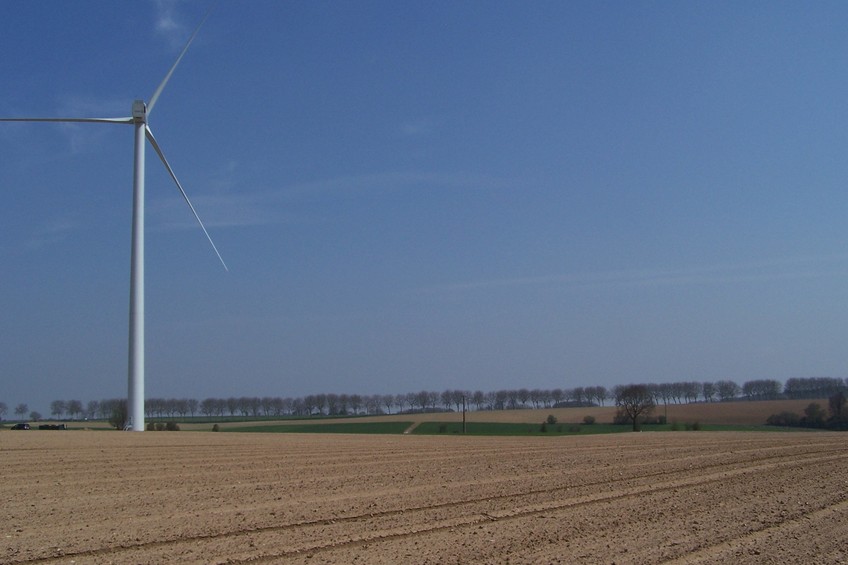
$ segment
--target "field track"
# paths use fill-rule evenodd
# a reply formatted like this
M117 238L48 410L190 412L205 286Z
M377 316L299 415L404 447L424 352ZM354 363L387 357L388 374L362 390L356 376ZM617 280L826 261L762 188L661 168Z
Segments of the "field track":
M2 563L680 563L848 563L848 452L845 434L804 432L784 433L682 432L543 438L294 435L163 432L159 433L0 431Z

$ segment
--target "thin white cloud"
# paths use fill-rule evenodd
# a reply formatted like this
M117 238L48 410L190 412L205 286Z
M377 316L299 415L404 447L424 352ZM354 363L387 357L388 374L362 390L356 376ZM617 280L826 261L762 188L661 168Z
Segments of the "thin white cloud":
M65 117L81 117L102 118L127 117L131 115L131 109L132 100L124 98L112 97L85 97L77 95L63 97L62 102L59 108L59 115ZM100 124L105 126L111 124Z
M204 223L209 227L242 227L307 221L312 222L315 218L304 219L294 216L291 210L293 204L310 201L340 198L379 197L385 194L414 190L426 190L442 188L473 190L484 190L506 185L506 180L476 174L458 173L447 174L415 172L392 172L345 176L291 185L263 191L240 191L237 179L237 162L228 162L207 185L215 188L212 194L199 194L186 186L187 192ZM169 196L151 201L148 208L155 229L188 229L197 225L181 196Z
M75 96L65 98L57 111L57 117L79 118L104 118L125 117L131 114L131 101L127 100L120 101L114 98L91 98ZM107 139L113 139L108 136L124 131L127 136L131 135L131 129L122 124L94 123L60 123L59 128L67 139L72 153L83 153Z
M34 140L37 136L48 137L60 134L54 139L65 141L71 154L81 153L91 149L116 132L120 133L122 129L127 135L131 136L131 129L122 124L54 122L56 123L15 123L5 124L0 130L0 138L5 142L10 141L20 145L23 136ZM63 95L58 105L51 108L32 108L20 109L8 114L17 116L41 118L109 118L130 116L131 110L131 101L127 100L120 101L115 98L88 97L75 95ZM50 146L51 157L57 157L55 145Z
M267 205L259 194L216 194L214 195L189 196L204 225L208 228L241 227L254 226L278 223L279 219L275 217L275 209ZM161 230L173 230L192 229L198 227L197 222L184 200L180 197L170 197L166 198L157 198L147 206L152 222L152 229Z
M344 176L289 186L279 189L280 195L297 196L307 196L365 194L385 193L408 190L446 188L476 190L482 190L506 186L507 180L473 173L390 172Z
M22 247L26 251L35 251L67 239L71 233L79 229L79 224L69 219L60 219L39 225L29 236Z
M238 162L232 159L223 162L218 170L211 173L212 177L203 182L205 193L187 185L185 178L180 179L203 223L209 228L242 227L280 223L279 212L281 207L275 200L272 194L255 191L239 191L238 170ZM192 229L197 227L197 222L182 197L178 195L176 187L171 183L166 188L172 191L172 195L153 198L147 206L153 230L173 230Z
M156 0L155 4L156 10L154 28L157 35L165 38L168 42L170 47L175 49L181 47L184 43L188 35L187 27L178 19L176 7L177 3L173 0Z
M848 261L848 255L788 258L739 264L715 265L676 269L632 270L608 271L494 279L437 285L421 290L426 293L457 292L467 292L498 288L551 285L555 285L578 288L582 287L663 286L730 284L779 280L813 278L832 276L848 276L848 269L845 265L835 266L831 264Z
M432 120L425 118L410 120L401 124L400 130L403 135L411 137L417 137L431 134L435 128Z

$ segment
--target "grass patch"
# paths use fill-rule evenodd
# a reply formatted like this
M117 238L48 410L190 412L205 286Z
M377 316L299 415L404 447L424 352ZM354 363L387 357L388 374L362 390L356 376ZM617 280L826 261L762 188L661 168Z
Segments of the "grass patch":
M523 423L495 423L475 422L466 424L466 435L489 436L556 436L591 435L615 433L628 433L632 431L631 425L611 424L600 424L584 425L564 423L546 424L543 431L543 424ZM453 422L423 422L411 432L420 435L445 435L462 434L462 424ZM699 431L775 431L774 427L765 426L737 425L714 425L700 424ZM676 430L673 424L646 424L641 427L642 432L685 431L686 427L679 425ZM690 424L689 431L693 433L697 432Z
M542 436L565 435L585 435L607 433L619 433L627 430L624 426L608 424L597 424L590 426L583 426L565 423L545 424L546 431L542 431L542 424L524 423L496 423L474 422L466 424L466 435L489 436L520 436L535 435ZM462 434L462 424L454 422L423 422L411 432L418 435L441 435Z
M344 434L402 434L413 422L347 422L345 423L303 424L290 424L247 426L228 428L221 426L220 431L225 432L251 432L274 433L321 433Z

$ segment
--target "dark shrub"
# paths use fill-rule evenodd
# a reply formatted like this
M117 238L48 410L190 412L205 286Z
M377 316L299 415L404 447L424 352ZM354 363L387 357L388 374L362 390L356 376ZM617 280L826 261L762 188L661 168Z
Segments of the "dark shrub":
M547 416L546 423L552 425L557 423L557 418L552 414L551 414Z
M836 424L840 424L848 422L848 409L845 408L848 406L848 398L841 392L839 392L829 397L829 410L831 423Z
M800 417L794 413L785 411L778 414L774 414L768 417L766 421L766 425L779 426L800 426Z
M823 408L818 403L810 403L804 410L804 416L801 420L801 424L806 427L812 427L816 428L823 427L825 423L827 414Z
M124 399L114 401L109 420L109 423L117 429L121 429L125 428L128 422L128 414L127 401Z
M587 425L591 425L595 424L596 420L595 416L590 415L586 415L583 419L583 423Z

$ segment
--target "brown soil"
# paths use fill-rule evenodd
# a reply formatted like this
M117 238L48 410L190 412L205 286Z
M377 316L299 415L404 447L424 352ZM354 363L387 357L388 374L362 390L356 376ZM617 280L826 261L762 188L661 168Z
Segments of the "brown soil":
M0 432L2 563L529 563L839 563L848 561L848 455L844 434L804 432L740 433L689 432L542 438L512 438L195 433L189 432L132 433L71 431Z

